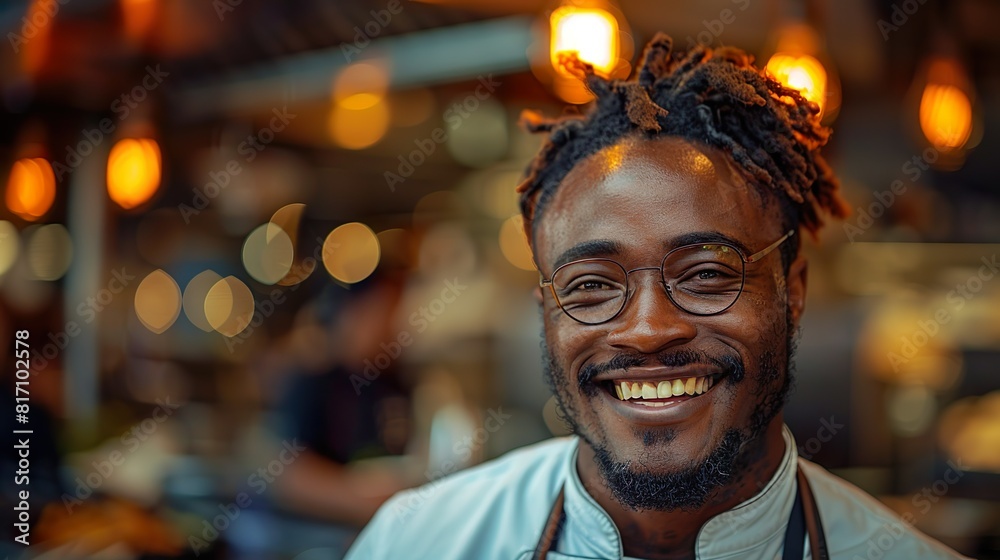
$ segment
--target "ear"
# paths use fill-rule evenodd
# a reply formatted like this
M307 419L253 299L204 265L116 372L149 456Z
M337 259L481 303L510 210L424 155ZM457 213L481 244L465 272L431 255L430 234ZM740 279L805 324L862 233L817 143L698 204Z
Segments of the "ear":
M540 286L536 285L533 291L533 294L536 301L540 306L544 304L542 291Z
M804 310L807 287L807 280L808 264L805 256L800 252L789 268L787 279L787 300L794 328L797 330Z

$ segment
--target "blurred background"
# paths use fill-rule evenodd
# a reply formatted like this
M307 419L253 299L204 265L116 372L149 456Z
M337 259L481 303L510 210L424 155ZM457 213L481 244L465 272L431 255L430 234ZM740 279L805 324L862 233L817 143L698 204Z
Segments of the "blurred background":
M810 291L797 361L798 387L785 414L802 454L869 491L933 537L977 558L1000 558L1000 277L1000 203L995 164L1000 142L1000 3L984 0L715 0L696 2L474 0L6 0L0 4L0 123L0 326L4 400L2 504L3 555L51 558L337 558L386 497L566 430L541 379L538 313L531 294L538 280L521 229L513 187L542 140L520 131L516 121L525 107L556 115L588 102L587 90L552 66L558 52L575 51L607 76L628 77L638 52L657 30L672 34L678 47L734 45L746 49L775 76L818 103L835 133L826 151L855 213L804 246L811 256ZM30 428L30 481L18 478L18 433Z

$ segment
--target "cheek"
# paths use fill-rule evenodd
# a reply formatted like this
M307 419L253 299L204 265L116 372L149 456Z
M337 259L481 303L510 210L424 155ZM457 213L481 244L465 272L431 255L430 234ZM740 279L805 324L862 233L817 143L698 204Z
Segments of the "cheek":
M568 376L575 377L576 369L591 352L590 351L598 346L603 335L598 329L584 327L566 316L558 307L553 304L551 309L546 305L544 320L544 335L550 352L556 361L565 369Z

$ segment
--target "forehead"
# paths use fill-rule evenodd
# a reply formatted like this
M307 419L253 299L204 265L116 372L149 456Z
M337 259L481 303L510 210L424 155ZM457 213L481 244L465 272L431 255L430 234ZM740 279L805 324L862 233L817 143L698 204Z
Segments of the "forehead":
M716 150L674 137L641 138L628 137L579 162L566 176L541 216L536 236L536 249L540 266L548 266L566 249L581 242L599 240L613 241L641 259L648 258L645 252L656 253L662 251L674 238L698 232L720 233L752 248L760 248L760 241L776 235L780 229L776 213L765 210L760 193L731 168L726 157Z

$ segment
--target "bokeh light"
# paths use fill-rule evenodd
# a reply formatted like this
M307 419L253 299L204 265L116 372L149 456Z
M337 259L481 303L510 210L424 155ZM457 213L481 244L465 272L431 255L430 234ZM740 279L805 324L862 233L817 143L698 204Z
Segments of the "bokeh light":
M112 200L125 209L132 209L148 201L156 191L161 179L161 156L159 147L155 140L127 138L119 141L111 149L108 160L107 175L107 185L109 194Z
M531 250L524 232L524 223L521 215L517 214L507 219L501 226L499 236L499 242L502 253L511 264L523 270L536 270Z
M324 266L332 277L342 282L349 283L355 283L365 279L374 271L380 261L380 246L376 234L365 224L355 222L342 225L333 230L324 241L322 252Z
M927 140L936 148L950 150L961 148L967 143L972 131L972 105L967 95L956 86L940 84L928 83L922 94L919 111L920 127Z
M501 104L493 100L488 99L481 102L473 96L459 101L455 104L463 104L468 111L467 116L459 126L450 130L446 146L456 161L470 167L484 167L501 159L506 155L508 147L508 132L506 112ZM475 105L468 105L469 100L475 101Z
M797 55L782 53L776 53L768 62L765 69L771 76L786 86L798 90L805 99L817 103L820 108L820 116L822 116L827 104L827 72L819 60L809 55Z
M18 231L11 222L0 220L0 278L13 266L16 261L19 253L19 238Z
M335 104L349 110L359 111L373 106L381 102L385 97L388 86L389 78L387 70L384 66L374 63L365 62L352 64L343 69L334 80L333 91L333 100Z
M550 53L553 66L560 74L569 75L559 62L560 55L575 53L580 60L592 64L597 72L604 75L610 74L617 66L619 55L619 26L615 17L605 10L574 6L562 6L553 11L550 17L551 39Z
M71 264L73 253L73 245L70 235L64 226L60 224L50 224L31 229L27 242L26 253L30 271L36 279L51 281L57 280L65 274Z
M182 300L180 288L174 279L167 273L161 269L157 269L145 277L140 283L135 292L134 305L136 314L142 324L153 333L160 334L167 330L176 320L181 310Z
M254 229L246 238L242 251L242 261L248 273L256 280L264 284L271 285L275 284L281 280L291 271L294 258L294 251L293 244L287 233L279 225L269 222Z
M385 100L379 99L372 105L361 109L352 109L336 104L331 111L328 123L328 130L333 141L340 147L356 150L364 149L377 143L387 132L390 121L390 113Z
M192 278L184 289L182 302L184 312L189 321L198 328L206 332L211 332L215 329L209 322L206 316L205 307L206 299L213 286L223 278L212 270L205 270Z
M11 212L28 221L34 221L45 215L51 207L55 198L55 177L50 163L43 158L24 158L15 162L12 167L8 182L6 194L6 203Z
M204 313L209 324L213 329L227 337L233 337L239 334L250 324L255 308L255 304L251 291L244 283L234 276L228 276L219 280L209 289L204 302Z

